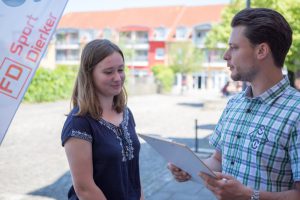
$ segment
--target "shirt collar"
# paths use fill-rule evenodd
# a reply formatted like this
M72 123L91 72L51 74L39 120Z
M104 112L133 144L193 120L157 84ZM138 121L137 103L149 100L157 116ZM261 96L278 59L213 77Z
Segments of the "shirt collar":
M248 86L245 90L244 94L243 95L245 98L253 100L257 100L264 103L269 104L270 104L280 96L281 96L286 88L290 86L289 80L287 76L284 76L283 79L273 86L260 95L254 98L250 97L252 96L252 90L251 86Z

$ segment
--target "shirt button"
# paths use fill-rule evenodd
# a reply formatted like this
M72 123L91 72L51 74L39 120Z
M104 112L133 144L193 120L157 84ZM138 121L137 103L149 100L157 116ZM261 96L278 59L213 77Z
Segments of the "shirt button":
M234 165L234 161L231 161L231 165Z

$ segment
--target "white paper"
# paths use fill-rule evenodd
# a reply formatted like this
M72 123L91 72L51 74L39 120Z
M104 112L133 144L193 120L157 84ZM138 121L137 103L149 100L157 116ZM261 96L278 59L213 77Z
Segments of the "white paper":
M200 178L198 173L203 172L213 177L216 177L212 170L208 168L205 164L190 148L183 144L174 142L170 140L161 137L153 136L142 134L137 134L143 139L151 146L163 157L169 162L172 163L186 172L192 176L191 180L196 182L203 183L203 181L201 177Z

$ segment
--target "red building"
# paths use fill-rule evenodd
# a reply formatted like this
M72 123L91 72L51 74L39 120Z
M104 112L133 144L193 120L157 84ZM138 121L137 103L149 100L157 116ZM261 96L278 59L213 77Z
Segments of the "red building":
M202 48L206 33L210 30L212 24L219 22L221 17L221 12L226 5L210 5L206 6L177 6L159 7L137 8L129 8L118 10L90 12L79 12L69 13L63 16L59 25L56 36L56 53L58 63L74 63L78 62L78 54L83 44L94 38L107 38L130 50L128 50L131 57L127 58L127 63L129 67L139 71L137 73L149 71L150 67L159 64L166 64L167 50L168 43L183 41L189 41L194 43L197 47Z

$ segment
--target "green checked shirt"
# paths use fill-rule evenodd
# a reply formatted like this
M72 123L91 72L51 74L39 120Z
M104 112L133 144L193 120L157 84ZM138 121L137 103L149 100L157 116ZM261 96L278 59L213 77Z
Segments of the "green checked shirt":
M230 99L210 140L211 145L215 147L222 155L222 172L233 176L242 183L254 189L275 192L288 190L293 188L293 183L300 180L300 93L290 86L286 76L280 82L257 97L253 98L250 97L251 91L251 87L249 87L243 92Z

